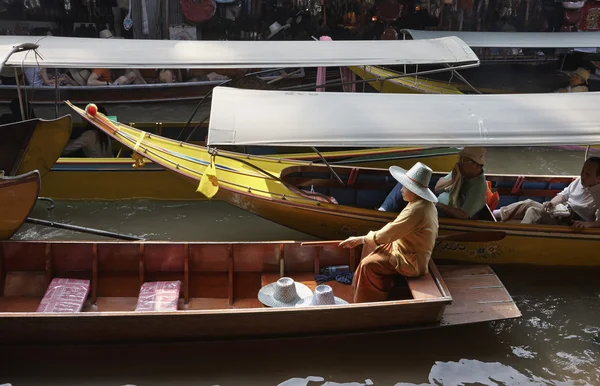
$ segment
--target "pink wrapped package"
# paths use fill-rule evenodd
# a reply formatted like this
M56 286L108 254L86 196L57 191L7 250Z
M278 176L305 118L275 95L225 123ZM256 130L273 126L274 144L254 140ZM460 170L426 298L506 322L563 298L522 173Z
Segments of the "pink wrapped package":
M64 278L54 278L48 287L43 298L38 307L37 312L48 313L71 313L80 312L87 297L89 292L90 284L90 280L84 280Z
M176 311L178 307L178 302L181 285L181 281L161 281L159 282L147 282L142 285L139 296L136 308L136 311Z

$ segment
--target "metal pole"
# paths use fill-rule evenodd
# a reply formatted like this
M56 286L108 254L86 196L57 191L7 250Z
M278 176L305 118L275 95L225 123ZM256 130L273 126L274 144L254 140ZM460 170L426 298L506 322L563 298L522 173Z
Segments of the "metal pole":
M320 158L325 164L328 168L333 174L341 185L344 186L345 186L344 182L343 181L339 176L333 169L327 161L322 155L315 147L311 147L315 153L317 153Z
M14 71L14 73L16 82L18 97L21 114L21 120L25 120L25 116L22 98L20 86L19 77L17 72L17 68L15 66Z
M59 82L58 69L55 68L55 118L58 118L59 112L58 102L59 98L59 91L58 86L59 88Z

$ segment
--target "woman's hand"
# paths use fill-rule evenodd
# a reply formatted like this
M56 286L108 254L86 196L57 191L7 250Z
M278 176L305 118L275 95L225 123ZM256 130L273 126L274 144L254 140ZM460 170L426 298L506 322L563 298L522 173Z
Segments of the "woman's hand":
M359 245L363 244L363 237L349 237L349 238L343 241L338 245L339 247L348 248L353 248Z

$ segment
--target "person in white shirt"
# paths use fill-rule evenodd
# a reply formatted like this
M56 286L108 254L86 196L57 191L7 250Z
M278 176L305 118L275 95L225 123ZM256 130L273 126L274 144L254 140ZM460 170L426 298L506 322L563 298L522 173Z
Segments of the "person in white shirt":
M505 221L522 219L521 224L528 224L571 225L578 228L600 227L600 157L591 157L584 163L580 176L551 200L542 204L532 200L520 201L493 211L496 220ZM565 205L567 209L567 214L556 214L559 204Z

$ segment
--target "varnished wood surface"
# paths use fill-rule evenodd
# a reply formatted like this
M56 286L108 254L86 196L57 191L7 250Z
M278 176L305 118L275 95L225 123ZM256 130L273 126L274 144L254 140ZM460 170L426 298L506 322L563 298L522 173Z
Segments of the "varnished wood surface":
M352 304L352 286L332 281L325 283L332 287L335 295L348 301L348 305L296 308L269 308L258 302L257 295L261 287L276 280L283 274L303 283L313 290L316 286L315 274L322 267L349 264L354 254L349 250L335 247L301 246L299 242L220 243L104 242L7 242L0 242L0 256L2 264L3 294L0 298L0 343L48 342L53 343L133 341L165 341L330 334L376 331L442 325L439 321L443 313L443 325L479 322L478 309L466 300L476 299L479 293L465 294L465 285L444 285L444 271L439 275L432 262L430 276L409 280L400 296L384 302ZM80 313L46 314L35 312L49 283L55 276L90 280L91 292ZM141 282L182 280L182 287L177 312L135 312ZM466 270L448 270L449 280L461 283ZM476 268L495 278L489 268ZM468 280L480 279L481 275L469 275ZM488 311L485 315L487 321L491 315ZM450 293L443 295L449 287Z

